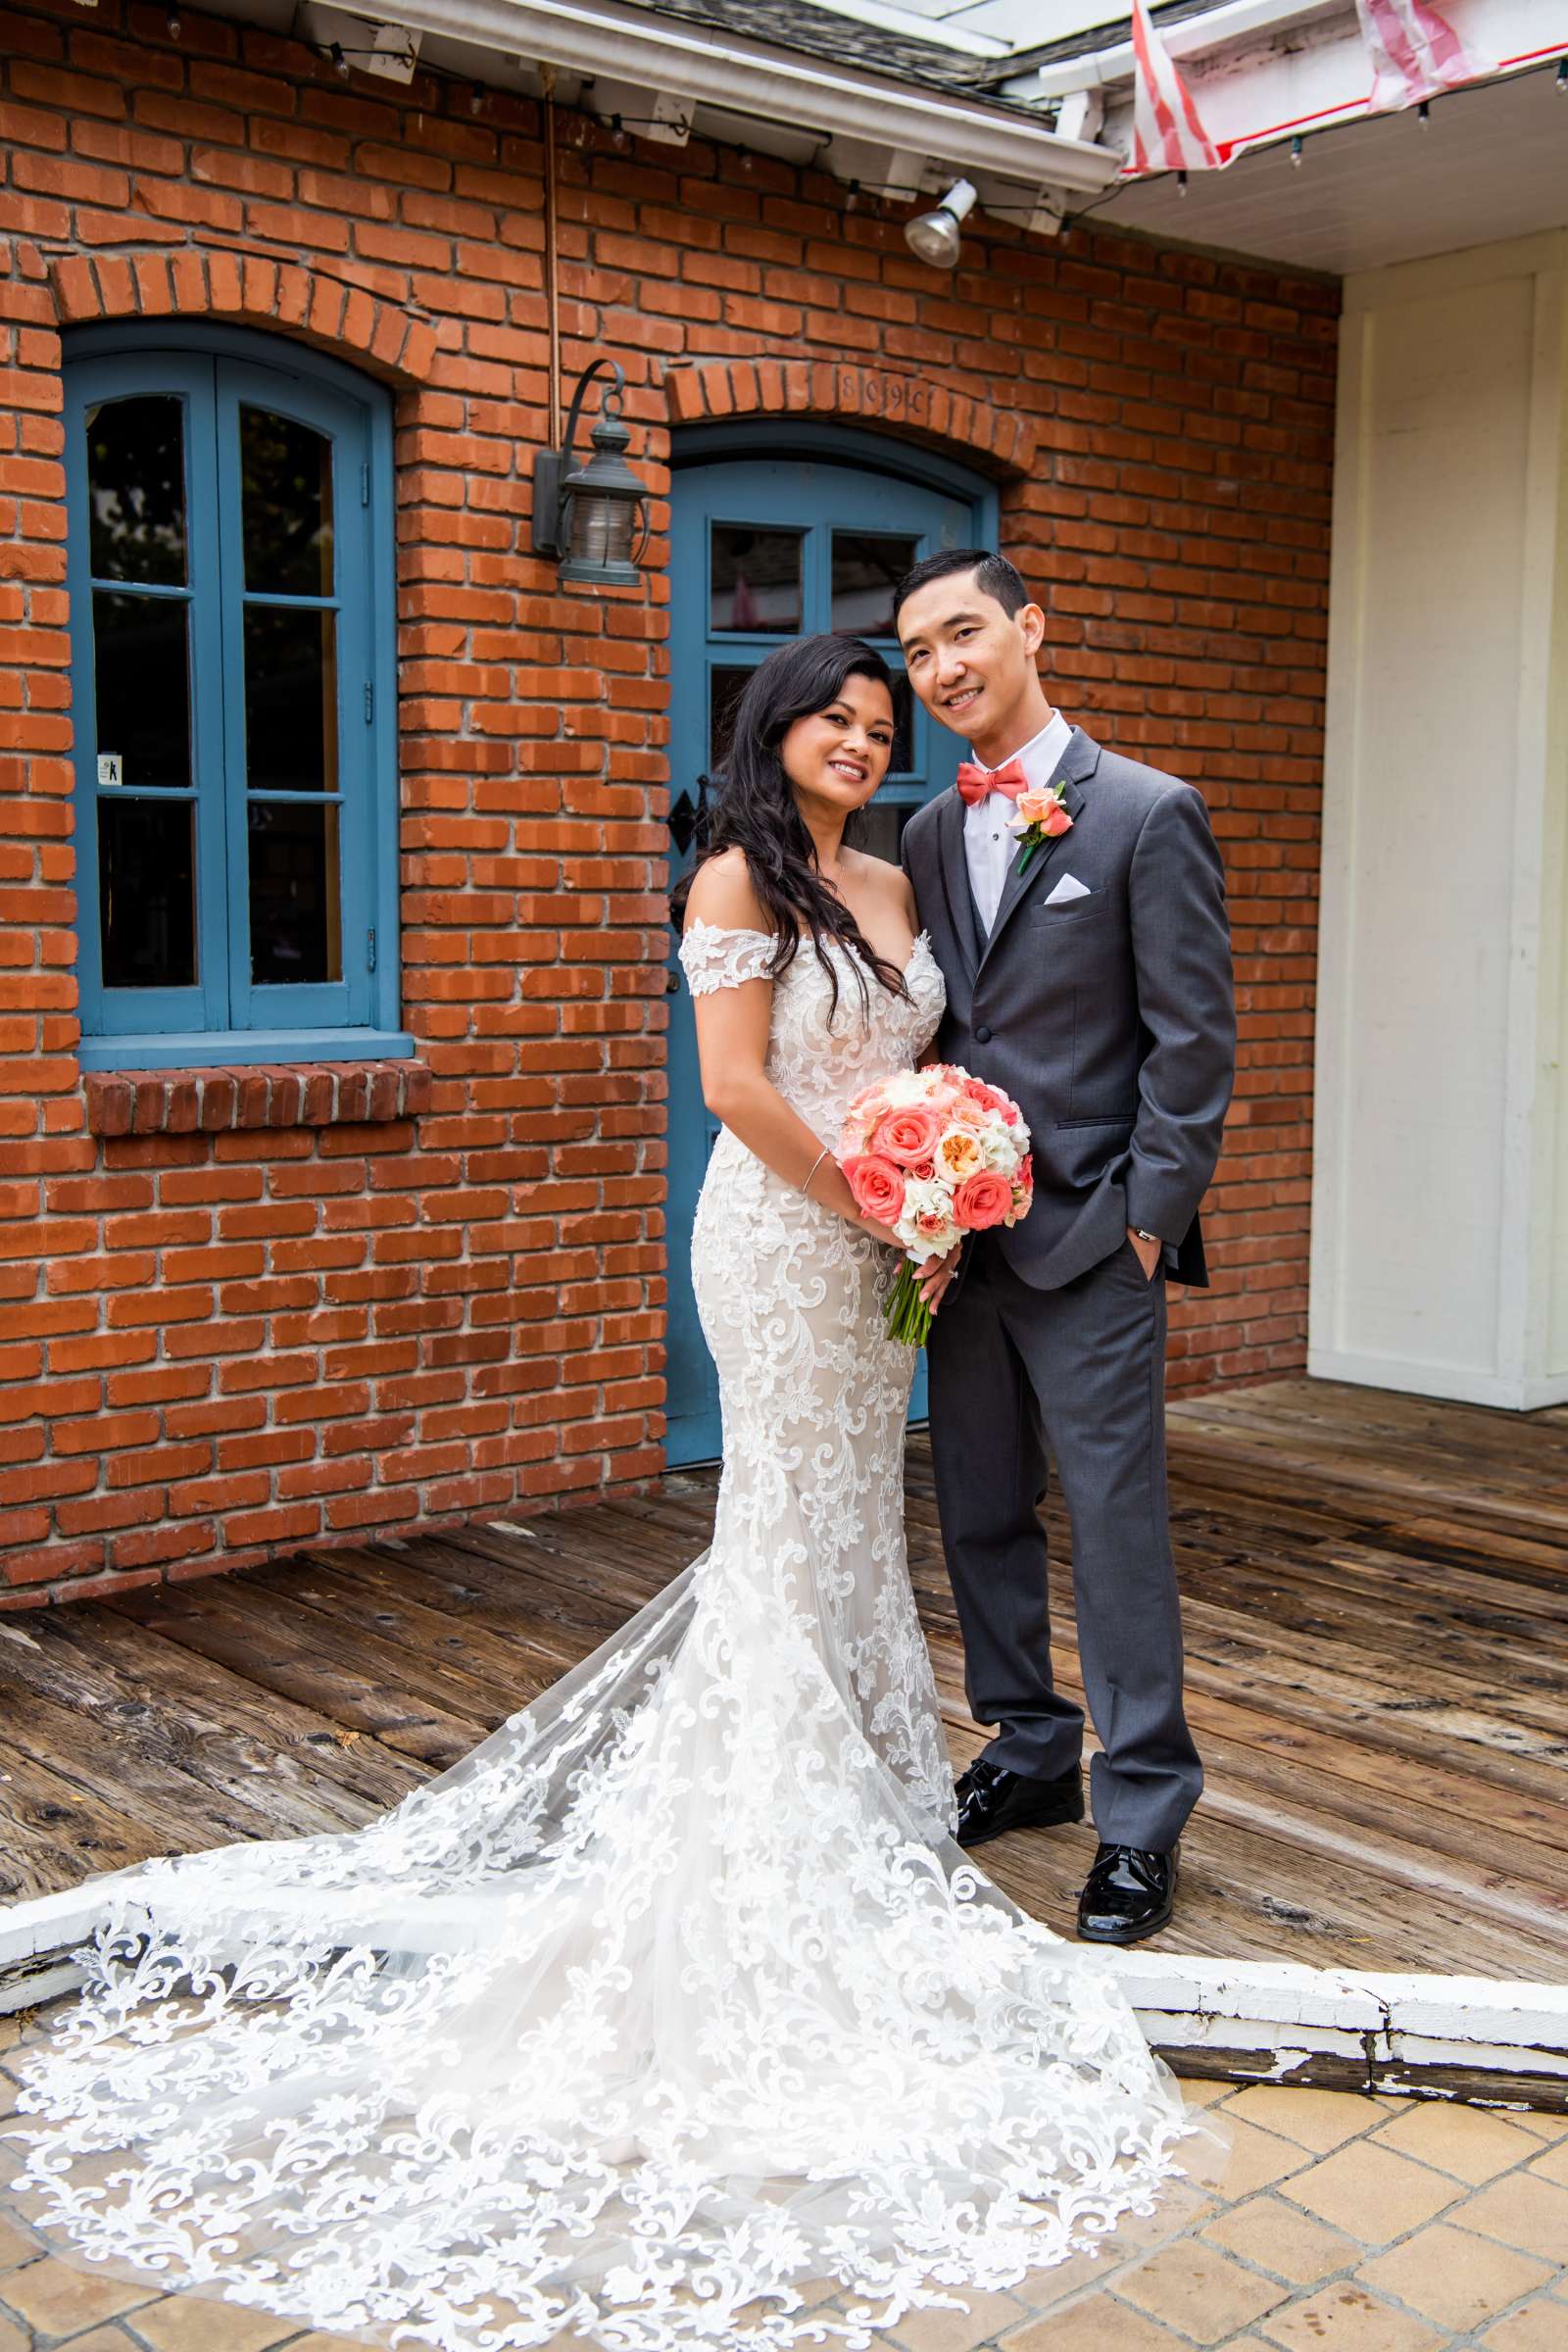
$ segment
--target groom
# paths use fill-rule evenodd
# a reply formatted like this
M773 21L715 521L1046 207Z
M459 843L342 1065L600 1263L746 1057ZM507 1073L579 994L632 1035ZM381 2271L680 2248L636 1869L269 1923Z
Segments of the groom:
M1201 797L1184 782L1102 747L1052 709L1035 668L1046 620L1011 563L974 549L929 557L900 582L894 612L912 689L932 716L969 741L956 783L908 821L902 856L949 990L935 1053L1006 1089L1031 1129L1036 1198L1021 1223L971 1237L928 1346L931 1433L940 1519L964 1644L970 1712L997 1733L958 1784L959 1842L970 1847L1013 1828L1081 1819L1083 1709L1053 1686L1044 1537L1036 1508L1054 1455L1071 1519L1079 1655L1100 1747L1090 1781L1100 1849L1078 1904L1079 1936L1121 1944L1156 1932L1172 1916L1178 1835L1203 1785L1183 1710L1180 1612L1167 1520L1163 1397L1167 1278L1207 1285L1198 1207L1213 1173L1234 1077L1235 1014L1222 868ZM1054 791L1031 856L1019 850L1017 795Z

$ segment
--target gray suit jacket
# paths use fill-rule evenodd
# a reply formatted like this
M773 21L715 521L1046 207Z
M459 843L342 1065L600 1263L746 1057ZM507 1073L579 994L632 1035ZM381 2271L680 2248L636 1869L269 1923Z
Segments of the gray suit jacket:
M1222 865L1200 795L1182 781L1102 748L1077 728L1053 779L1062 784L1072 828L1036 851L1021 880L1015 857L989 936L985 935L969 888L963 842L964 803L952 788L917 812L906 828L902 857L949 991L935 1053L1003 1087L1018 1103L1031 1131L1036 1193L1031 1213L997 1239L1017 1275L1040 1289L1061 1286L1115 1250L1131 1224L1162 1235L1176 1279L1207 1286L1198 1206L1215 1169L1234 1081L1236 1013ZM1048 906L1051 891L1070 872L1090 895Z

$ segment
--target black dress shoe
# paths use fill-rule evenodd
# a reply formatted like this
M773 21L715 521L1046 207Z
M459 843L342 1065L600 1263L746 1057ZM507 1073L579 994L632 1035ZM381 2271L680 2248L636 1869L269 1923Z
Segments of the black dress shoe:
M1014 1829L1081 1821L1085 1810L1081 1771L1077 1766L1053 1779L1034 1779L995 1765L980 1757L962 1775L956 1786L958 1804L957 1843L968 1848Z
M1162 1929L1171 1920L1177 1876L1177 1854L1102 1841L1078 1904L1078 1933L1081 1939L1121 1944L1132 1943Z

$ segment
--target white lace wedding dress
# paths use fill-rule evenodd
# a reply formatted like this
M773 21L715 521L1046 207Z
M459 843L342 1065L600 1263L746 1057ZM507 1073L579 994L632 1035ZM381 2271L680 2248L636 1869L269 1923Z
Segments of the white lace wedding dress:
M104 1880L109 1923L82 1952L86 1984L25 2063L12 2202L72 2259L386 2344L499 2352L570 2330L629 2352L777 2345L833 2332L856 2343L910 2307L1035 2278L1155 2205L1193 2122L1096 1956L1028 1921L953 1843L954 1784L907 1578L902 1517L903 1433L913 1356L881 1331L890 1253L773 1175L725 1131L715 1146L695 1221L694 1282L721 1385L724 1459L711 1547L580 1667L444 1772L361 1829L160 1858ZM835 947L840 1004L808 941L774 988L769 1074L825 1142L867 1078L914 1062L940 1018L944 984L922 936L898 1000ZM681 955L696 993L760 974L770 941L695 923Z

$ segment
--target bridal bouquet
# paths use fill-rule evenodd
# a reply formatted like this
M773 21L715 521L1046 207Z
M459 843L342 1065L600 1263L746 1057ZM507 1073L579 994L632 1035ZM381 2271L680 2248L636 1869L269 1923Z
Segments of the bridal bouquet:
M1004 1092L954 1065L934 1064L921 1069L895 1072L863 1089L849 1106L839 1140L839 1158L859 1211L891 1227L906 1253L885 1311L889 1337L915 1346L923 1345L933 1319L919 1293L913 1268L932 1255L946 1255L967 1232L1015 1223L1031 1206L1033 1184L1029 1132L1016 1105Z

